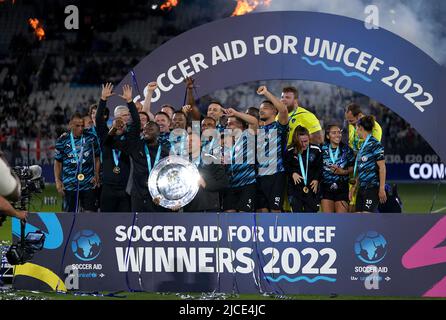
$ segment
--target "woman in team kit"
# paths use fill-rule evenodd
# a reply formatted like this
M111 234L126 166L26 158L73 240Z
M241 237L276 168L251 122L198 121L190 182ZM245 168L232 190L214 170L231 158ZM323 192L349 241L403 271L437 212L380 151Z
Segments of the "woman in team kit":
M384 149L380 142L372 135L373 128L375 124L375 118L372 116L365 116L358 121L356 125L359 138L365 140L358 153L355 162L353 173L354 180L352 181L353 187L349 193L349 198L351 198L356 191L357 193L356 207L355 212L376 212L378 207L379 203L384 204L387 200L387 196L385 191L386 169L384 153Z
M327 126L325 134L325 143L322 147L322 156L323 166L322 170L321 191L322 196L321 205L321 211L325 213L333 213L331 212L341 213L348 212L349 190L348 182L349 176L353 171L355 156L352 149L347 145L341 142L342 136L341 127L335 124Z
M286 171L288 175L288 195L290 204L293 212L319 212L318 184L321 176L322 160L321 149L316 145L310 143L310 135L307 129L301 126L297 126L293 134L292 142L286 153L285 159Z

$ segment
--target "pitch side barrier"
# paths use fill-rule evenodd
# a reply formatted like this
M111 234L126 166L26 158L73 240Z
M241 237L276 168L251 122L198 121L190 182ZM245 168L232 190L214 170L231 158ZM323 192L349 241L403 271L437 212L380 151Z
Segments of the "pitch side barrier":
M211 213L30 213L26 231L43 230L46 235L45 247L29 263L15 267L14 289L72 291L118 291L179 292L271 293L282 294L333 294L375 296L409 296L446 297L446 246L446 214L381 214ZM19 222L13 219L13 236L16 241L20 232Z

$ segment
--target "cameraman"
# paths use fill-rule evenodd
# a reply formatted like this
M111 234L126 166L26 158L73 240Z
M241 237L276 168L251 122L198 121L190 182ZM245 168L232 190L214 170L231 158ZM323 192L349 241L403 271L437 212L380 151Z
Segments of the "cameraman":
M21 211L15 210L9 201L18 201L20 196L21 188L20 183L16 177L12 173L9 167L3 157L2 153L0 152L0 211L0 215L3 214L21 219L26 219L27 215L27 211Z

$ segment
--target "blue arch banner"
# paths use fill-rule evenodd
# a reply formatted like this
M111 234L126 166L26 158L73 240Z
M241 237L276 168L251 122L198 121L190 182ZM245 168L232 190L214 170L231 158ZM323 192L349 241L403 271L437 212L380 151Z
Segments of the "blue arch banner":
M19 289L44 290L66 289L77 291L94 291L137 290L153 292L217 292L295 294L317 294L328 295L332 293L350 295L446 297L446 215L426 214L406 216L399 214L338 214L202 213L173 214L157 213L127 213L94 213L77 215L73 226L74 213L30 213L29 224L33 226L46 226L47 238L63 238L56 246L46 246L41 252L37 252L31 262L18 268L13 287ZM13 223L15 241L20 224Z
M384 29L367 29L362 21L340 16L315 12L285 11L260 13L223 19L200 26L184 33L167 42L142 60L117 86L118 90L125 84L131 84L142 100L146 94L144 88L148 82L156 80L159 87L152 97L153 110L157 112L163 104L168 103L178 108L184 103L185 89L183 82L185 76L193 76L199 85L197 98L223 88L250 81L280 79L310 80L328 83L344 87L366 95L385 105L412 125L427 141L442 159L446 159L446 144L440 137L441 127L446 116L444 105L446 98L446 70L413 44ZM110 108L123 103L117 96L107 102Z

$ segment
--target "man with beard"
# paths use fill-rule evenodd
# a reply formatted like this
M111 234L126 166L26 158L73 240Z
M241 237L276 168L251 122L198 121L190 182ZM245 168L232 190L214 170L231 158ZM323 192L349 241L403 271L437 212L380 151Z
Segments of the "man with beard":
M288 111L286 106L277 98L269 92L265 86L260 86L257 91L258 95L263 95L267 100L263 101L260 107L260 121L264 124L259 127L258 140L258 146L263 148L262 152L258 158L258 167L257 188L256 205L259 212L281 212L282 208L284 187L286 179L283 157L286 145L286 141L288 130Z
M133 117L126 117L127 123L120 117L115 117L113 128L109 131L107 125L102 116L103 112L106 108L106 101L112 94L113 86L110 82L102 86L102 90L101 97L96 115L96 124L98 136L101 141L103 174L100 206L101 212L130 212L131 208L130 203L130 196L127 194L126 189L130 173L130 159L127 153L117 150L114 143L115 138L125 142L125 135L127 131L137 130L137 126L130 121L137 116L137 110L132 98L132 88L124 84L122 98L128 103L128 110ZM114 112L120 115L126 115L127 111L121 108L122 112Z
M349 147L352 148L356 155L357 151L358 152L361 147L364 140L360 138L358 134L356 129L356 125L360 119L366 116L362 112L360 106L354 103L350 103L347 107L345 114L345 118L349 124L348 128L349 138ZM372 132L372 136L380 143L382 136L382 129L378 122L374 121L374 126Z
M291 144L294 131L297 126L301 126L306 128L310 134L310 141L311 143L319 145L323 143L323 137L322 128L319 121L315 115L311 112L300 106L298 101L299 95L298 90L294 87L286 87L282 89L281 102L286 106L288 111L289 125L289 131L287 145Z

